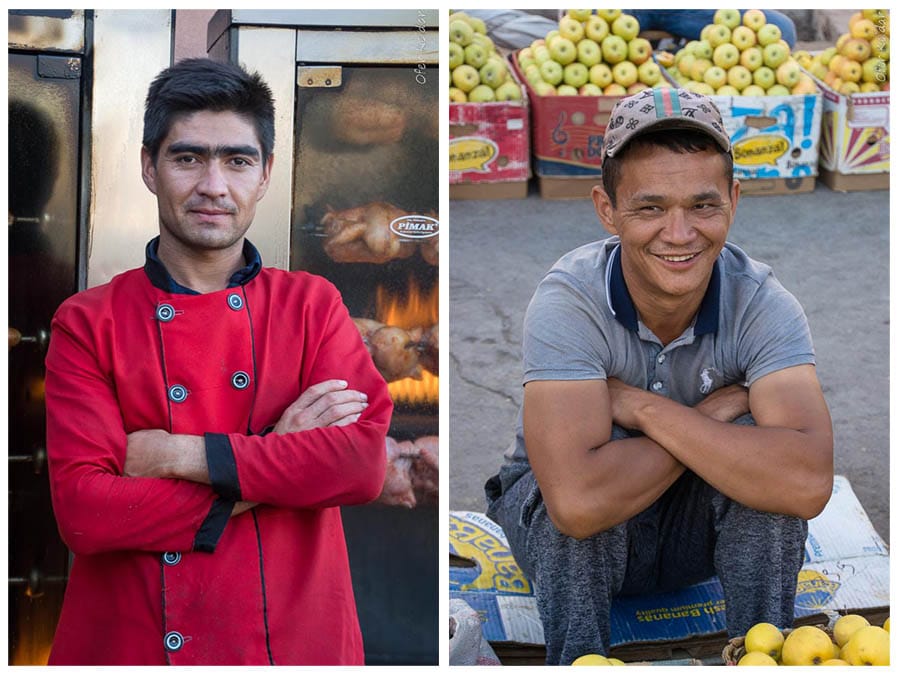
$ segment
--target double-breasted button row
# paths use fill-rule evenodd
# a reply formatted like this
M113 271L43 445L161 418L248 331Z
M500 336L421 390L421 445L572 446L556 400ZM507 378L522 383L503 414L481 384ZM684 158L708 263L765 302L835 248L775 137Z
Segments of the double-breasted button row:
M180 384L176 384L169 387L168 392L168 398L175 403L183 403L188 397L189 393L186 387ZM231 377L231 383L235 390L242 390L246 389L250 386L251 380L249 374L243 371L236 371Z
M182 558L182 554L179 552L165 552L162 556L163 563L169 566L173 566L178 564Z
M184 646L184 637L179 631L171 631L164 635L164 644L167 651L172 652L177 652Z
M175 308L170 303L160 303L156 309L155 315L157 320L164 323L168 323L174 319L176 314ZM226 299L227 306L234 311L239 311L243 309L245 304L242 296L238 293L230 293Z

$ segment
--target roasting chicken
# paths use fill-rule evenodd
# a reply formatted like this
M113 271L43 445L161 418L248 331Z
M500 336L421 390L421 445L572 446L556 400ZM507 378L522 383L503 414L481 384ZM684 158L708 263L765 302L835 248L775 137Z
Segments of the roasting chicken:
M439 440L437 436L426 436L414 439L413 444L419 455L414 459L411 468L411 482L417 505L437 504L439 491Z
M365 145L397 143L402 137L407 127L407 113L399 106L367 97L346 95L335 99L330 113L331 127L333 137L343 142L355 145Z
M387 505L411 508L420 505L435 505L438 499L438 436L426 436L410 441L398 441L390 437L386 437L386 450L387 466L384 485L377 502Z
M326 254L336 262L359 263L385 263L392 260L410 257L416 251L416 241L397 236L390 228L391 222L398 218L410 214L392 205L382 202L375 202L367 205L338 211L329 209L321 221L326 237L323 247Z
M423 240L420 245L420 251L423 258L426 262L437 267L439 260L439 253L438 249L439 239L439 235L436 235Z
M419 361L422 336L422 328L416 328L409 330L394 326L389 326L370 319L353 318L355 323L372 357L376 367L387 382L391 382L405 378L422 379L422 369Z
M420 353L419 360L423 368L435 375L439 375L439 324L436 323L430 328L425 331L419 344Z

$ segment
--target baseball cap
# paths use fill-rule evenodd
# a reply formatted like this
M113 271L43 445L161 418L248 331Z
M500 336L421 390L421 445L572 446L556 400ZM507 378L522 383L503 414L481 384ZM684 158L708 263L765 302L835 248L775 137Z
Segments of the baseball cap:
M666 88L648 88L618 101L611 111L602 151L602 162L616 154L632 139L648 132L663 129L692 129L705 133L714 139L725 152L731 152L730 138L725 129L720 112L710 98L685 89L664 87Z

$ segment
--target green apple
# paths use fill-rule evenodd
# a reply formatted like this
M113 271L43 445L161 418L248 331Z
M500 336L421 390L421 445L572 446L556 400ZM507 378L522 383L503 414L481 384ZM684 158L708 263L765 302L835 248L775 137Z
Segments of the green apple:
M647 60L638 67L638 76L640 81L651 87L658 83L662 77L662 73L658 64L652 60Z
M495 46L491 38L486 35L476 32L474 32L472 40L472 44L479 44L486 50L488 54L495 53Z
M465 55L465 63L477 69L483 66L487 61L488 53L481 44L471 43L465 47L464 51Z
M820 80L824 80L824 78L828 72L827 66L819 61L814 61L809 68L809 72L816 78Z
M871 57L862 64L862 81L868 83L880 83L886 79L885 74L885 64L884 60L878 57Z
M487 34L487 28L485 23L482 19L475 17L468 16L468 22L473 29L475 33L485 35Z
M466 93L469 92L480 83L479 73L475 68L467 64L464 64L459 66L452 71L451 78L454 86Z
M560 36L559 30L555 29L549 31L545 37L545 41L548 47L549 47L552 41L556 38Z
M602 17L609 25L616 20L622 13L622 9L598 9L596 11L598 16Z
M536 92L539 96L555 96L557 93L555 86L545 81L542 81L533 86Z
M708 33L706 38L714 49L718 46L722 44L730 43L731 37L731 30L723 24L713 24Z
M756 45L741 52L740 59L740 64L742 65L752 72L759 68L764 64L763 53L762 49Z
M559 21L559 31L560 35L576 43L584 37L584 28L581 22L567 15L562 17Z
M494 89L486 84L479 84L468 93L468 98L470 102L490 102L496 100Z
M628 50L626 41L620 35L610 34L601 42L601 48L603 55L604 61L609 64L613 65L625 60L627 58Z
M700 40L704 40L709 41L709 34L710 32L716 24L711 24L706 25L701 31L700 36Z
M450 41L449 44L449 50L450 54L449 59L449 65L451 70L463 64L465 60L464 49L459 43Z
M838 54L838 51L836 47L832 46L825 49L819 55L819 60L823 65L828 66L829 62L834 56Z
M710 60L712 59L714 49L711 43L707 40L694 41L692 52L697 58L704 58Z
M506 101L521 100L522 98L521 88L515 81L506 81L495 89L495 97L497 101Z
M783 46L777 43L771 43L764 46L763 49L764 64L774 70L782 63L787 60L789 53Z
M694 60L689 73L692 80L699 81L704 81L704 74L706 70L714 65L713 62L706 59L698 59L700 58Z
M596 64L601 62L602 58L602 53L598 43L589 38L584 38L576 45L577 55L577 60L589 68Z
M628 60L638 66L648 60L652 54L652 46L648 39L637 37L628 42Z
M757 41L757 37L756 32L746 26L741 25L736 27L732 31L731 42L742 51L754 46Z
M531 64L525 68L524 73L525 79L533 86L539 81L543 80L540 70L539 66L536 64Z
M680 58L677 63L677 71L686 77L690 76L691 69L696 58L693 54L687 53Z
M609 24L600 16L592 14L587 20L584 27L585 36L598 43L600 43L609 33Z
M750 71L742 65L736 65L727 70L727 83L740 91L753 84L753 77Z
M638 74L637 67L631 61L622 61L612 66L612 72L614 81L626 88L635 83L638 79Z
M461 19L457 19L450 22L449 27L449 34L450 40L464 47L470 44L474 35L474 31L467 21Z
M767 23L757 31L757 40L760 45L764 47L767 45L778 42L782 37L780 28L773 24Z
M488 85L494 89L498 88L506 79L508 73L506 65L502 60L496 59L491 59L479 69L479 73L481 82Z
M711 96L715 94L715 90L704 82L699 82L691 80L686 84L684 88L695 93L707 96Z
M726 84L716 89L715 94L717 96L737 96L741 94L741 92L731 85Z
M466 93L457 87L449 87L449 97L451 102L460 103L464 103L468 101Z
M766 90L766 96L786 96L790 95L790 90L782 84L776 84Z
M567 15L572 18L580 22L586 22L592 14L592 9L567 9Z
M598 86L591 82L589 82L581 86L578 91L579 95L584 96L599 96L603 95L603 90Z
M550 54L555 61L562 65L567 65L575 61L577 57L577 50L574 43L570 40L564 37L560 36L553 41L550 46Z
M788 59L777 68L775 73L777 82L790 89L797 85L800 79L802 72L798 63L792 59Z
M746 96L750 96L761 97L766 95L766 90L760 86L755 84L752 84L744 89L741 93L741 95Z
M546 45L540 45L534 48L533 51L535 62L539 65L547 61L552 59L549 49Z
M640 30L639 24L636 18L630 15L624 14L620 14L612 23L610 27L613 34L617 35L627 42L634 39L638 34Z
M776 82L775 71L771 68L767 66L761 66L752 72L753 83L759 86L765 90L773 86Z
M740 52L736 46L730 43L725 43L717 46L714 51L713 58L714 63L726 70L738 64L740 59Z
M565 83L577 89L587 83L589 78L589 68L584 64L576 61L565 66L563 79Z
M543 81L555 86L561 83L563 79L563 66L558 62L554 60L550 60L540 64L539 68Z
M562 84L557 87L557 96L578 96L578 89L570 85L566 84Z
M702 79L713 88L718 89L726 84L727 80L727 73L723 68L713 65L705 70Z
M889 60L890 56L890 40L888 36L880 34L870 41L872 56L885 61Z
M755 31L757 31L767 23L764 11L757 9L750 9L745 11L742 17L742 21L743 25Z
M713 19L713 23L727 26L731 30L740 25L741 21L741 15L739 11L735 9L720 9L715 12Z
M613 82L613 77L610 66L602 62L591 67L589 71L589 81L602 89L606 87Z

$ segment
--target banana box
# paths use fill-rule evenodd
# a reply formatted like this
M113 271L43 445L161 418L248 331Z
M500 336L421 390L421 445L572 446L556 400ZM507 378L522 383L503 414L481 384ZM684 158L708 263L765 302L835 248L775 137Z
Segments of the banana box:
M831 499L822 513L810 522L803 566L798 578L795 606L796 623L826 623L828 613L860 613L879 623L889 614L890 551L869 520L845 476L836 476ZM526 577L511 554L504 532L498 525L480 513L456 511L450 513L449 537L450 541L449 597L463 599L481 615L484 638L490 642L503 664L543 663L543 632L537 608L533 581ZM694 659L719 655L726 629L724 592L717 576L703 582L671 592L615 597L611 608L611 655L626 661L670 659L685 652Z

